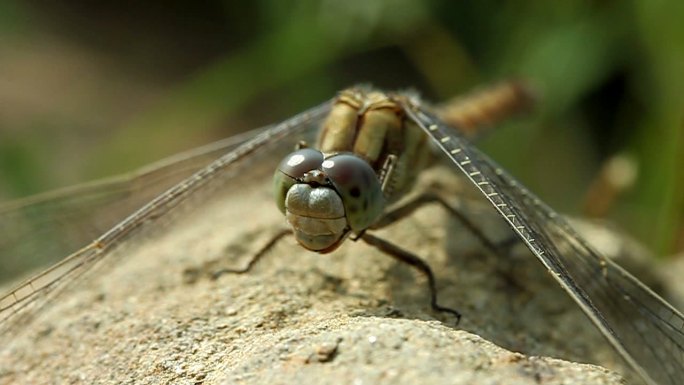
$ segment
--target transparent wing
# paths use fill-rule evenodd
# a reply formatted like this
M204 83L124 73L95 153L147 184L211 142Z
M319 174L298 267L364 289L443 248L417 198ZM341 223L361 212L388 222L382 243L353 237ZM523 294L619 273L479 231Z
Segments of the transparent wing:
M306 139L306 134L313 135L318 127L308 124L318 121L328 109L328 102L285 123L237 136L169 158L134 173L36 196L6 204L0 204L0 280L16 277L36 267L53 264L69 256L43 273L25 282L14 290L0 298L0 332L22 313L29 316L36 313L28 310L45 302L65 285L100 261L118 259L108 257L115 246L131 243L122 241L144 229L157 229L161 227L158 217L168 220L170 208L182 202L187 206L188 197L192 194L192 201L201 201L206 192L214 190L218 184L238 184L239 180L228 177L249 164L249 171L241 174L254 180L263 175L270 174L284 152L259 150L261 146L267 144L291 151L295 140ZM438 110L448 119L473 130L524 110L529 106L530 96L523 86L514 82L504 82L444 105ZM236 158L227 155L225 161L208 165L224 154L234 154ZM246 141L261 132L265 134L247 145ZM263 170L256 171L254 163L263 160ZM125 216L135 212L129 219ZM244 150L253 147L254 151Z
M415 103L406 101L404 106L409 118L416 122L437 144L452 161L490 202L532 252L536 256L624 358L649 384L672 385L681 384L684 378L684 318L681 313L618 265L598 253L568 225L566 221L502 169L495 162L472 146L453 129L448 127Z
M41 308L78 278L136 237L153 228L162 221L169 219L179 206L187 207L201 203L209 195L221 191L238 190L240 185L231 185L233 177L237 175L270 183L264 176L272 174L274 167L286 151L292 151L297 140L308 139L315 133L319 123L329 110L331 103L326 102L276 125L263 129L249 140L244 140L244 136L222 142L189 155L168 161L151 169L142 170L132 178L108 181L80 190L85 192L73 198L68 191L5 208L3 213L9 216L24 212L36 205L64 206L68 209L55 210L65 215L60 219L68 222L64 227L71 226L68 207L79 207L78 197L92 197L96 203L92 205L106 211L108 205L117 202L116 198L136 191L135 182L141 182L147 194L132 194L137 198L131 200L130 204L135 204L146 198L146 202L127 212L132 214L124 218L108 222L110 227L98 237L80 244L81 248L46 270L30 278L0 297L0 335L7 335L19 325L26 324ZM19 240L6 243L12 245L35 241L29 232L19 233ZM204 167L197 171L197 165L221 150L228 151ZM42 228L58 225L59 220L50 219L48 223L42 223ZM90 216L75 216L84 219L85 226L95 223ZM101 202L97 203L97 197L101 194L105 197ZM188 176L177 183L178 177Z
M0 278L0 282L23 274L38 267L55 263L65 256L81 248L144 204L198 170L256 135L254 130L181 153L150 165L131 174L121 175L33 196L0 205Z

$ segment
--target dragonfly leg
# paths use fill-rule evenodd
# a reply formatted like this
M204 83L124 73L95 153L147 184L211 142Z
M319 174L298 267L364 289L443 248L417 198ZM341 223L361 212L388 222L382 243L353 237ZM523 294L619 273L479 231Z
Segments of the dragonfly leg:
M418 209L427 204L435 203L439 204L462 223L485 247L495 254L500 253L501 247L486 237L479 227L475 224L462 212L458 209L450 205L446 200L436 193L430 192L424 192L398 207L392 209L381 217L371 228L376 229L383 228L409 216Z
M462 315L458 311L438 304L437 297L436 279L429 265L419 257L387 241L369 234L365 233L360 237L363 241L387 254L401 262L406 263L417 269L427 277L430 291L431 303L432 310L449 313L455 316L458 324Z
M282 239L286 236L293 234L291 229L284 229L279 232L273 236L273 238L258 251L254 254L245 267L241 268L225 268L212 272L212 279L216 279L225 274L243 274L249 272L258 261L265 255Z
M391 209L380 218L371 228L376 229L383 228L409 216L418 209L427 204L438 203L453 216L457 218L467 230L477 238L485 248L489 250L493 255L502 256L509 256L513 247L517 245L520 241L518 237L514 235L495 242L488 238L477 225L470 220L463 212L449 204L445 199L438 194L433 192L424 192L399 206ZM512 286L518 288L524 287L524 285L517 282L511 275L515 262L509 258L499 258L496 267L497 272Z

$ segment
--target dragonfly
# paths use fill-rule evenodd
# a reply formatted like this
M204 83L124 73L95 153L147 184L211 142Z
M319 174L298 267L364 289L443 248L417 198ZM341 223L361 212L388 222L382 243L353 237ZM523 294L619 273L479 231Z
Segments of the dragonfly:
M418 269L429 278L432 308L459 317L458 311L439 305L431 268L419 257L371 234L376 228L392 224L426 202L442 201L433 196L427 196L397 207L393 206L413 186L416 175L429 164L427 155L435 147L455 169L478 190L527 247L632 368L650 385L679 384L684 376L684 315L613 261L600 254L570 226L564 218L544 203L493 160L469 143L466 130L453 127L467 126L469 120L453 118L459 114L431 107L412 92L385 92L358 85L343 91L333 98L280 123L228 139L142 170L138 174L85 187L91 190L91 206L106 211L112 208L101 202L122 202L135 206L141 198L150 200L122 220L104 221L105 232L45 271L26 280L0 298L0 333L27 322L46 304L117 249L138 236L175 210L222 186L229 185L236 175L262 175L264 170L275 168L274 193L277 204L290 226L260 250L245 268L220 272L245 273L283 236L293 235L304 248L322 253L331 252L347 239L365 242ZM84 203L72 198L69 190L0 207L0 215L7 218L40 206L80 207ZM483 98L474 105L485 106L483 116L495 116L504 102ZM4 247L13 250L26 243L26 234L17 229L18 235ZM296 149L277 164L276 155L282 155L283 149ZM148 191L149 196L134 191ZM22 225L18 218L14 227Z

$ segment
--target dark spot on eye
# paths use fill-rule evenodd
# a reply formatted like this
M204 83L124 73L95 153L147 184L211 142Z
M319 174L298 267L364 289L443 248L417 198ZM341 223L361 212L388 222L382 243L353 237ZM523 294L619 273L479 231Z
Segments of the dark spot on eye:
M357 186L353 186L349 191L351 196L355 198L358 198L361 194L360 188Z

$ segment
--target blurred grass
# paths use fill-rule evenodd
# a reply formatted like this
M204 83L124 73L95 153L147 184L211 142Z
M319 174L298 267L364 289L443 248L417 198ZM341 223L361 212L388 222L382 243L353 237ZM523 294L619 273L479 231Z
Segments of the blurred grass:
M684 173L679 169L684 162L684 71L684 6L677 1L625 2L507 2L481 1L470 4L442 1L262 1L243 3L210 1L194 4L184 2L93 4L69 0L58 6L42 2L13 1L0 4L0 198L7 199L93 178L123 172L178 151L286 117L327 98L344 86L367 81L385 88L414 87L438 101L483 83L511 77L525 78L537 87L543 99L534 116L505 125L481 146L553 206L565 212L578 212L586 189L602 163L616 152L634 155L641 169L635 188L623 195L609 216L661 255L684 249Z

